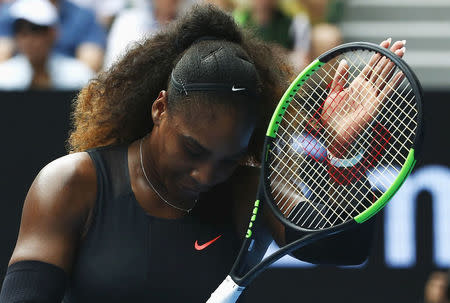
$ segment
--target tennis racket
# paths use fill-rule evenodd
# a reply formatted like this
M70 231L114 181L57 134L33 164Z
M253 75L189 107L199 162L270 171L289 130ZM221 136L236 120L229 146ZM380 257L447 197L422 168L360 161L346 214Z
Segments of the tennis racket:
M323 54L300 73L284 94L273 115L266 134L259 188L245 239L231 272L211 296L207 303L235 302L248 284L260 273L278 259L306 245L365 222L384 207L409 175L416 162L421 139L422 119L422 93L420 84L410 67L399 57L391 51L371 43L358 42L341 45ZM298 231L307 232L305 236L283 247L246 272L242 273L247 254L251 254L255 239L253 231L259 217L258 210L264 201L278 220L286 226Z

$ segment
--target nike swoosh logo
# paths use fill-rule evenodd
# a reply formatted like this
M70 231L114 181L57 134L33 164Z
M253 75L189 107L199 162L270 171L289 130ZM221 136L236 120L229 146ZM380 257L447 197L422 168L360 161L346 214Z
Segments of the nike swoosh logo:
M246 90L246 88L235 88L235 87L233 84L232 91L239 91Z
M204 249L210 245L221 237L221 235L220 235L215 238L201 245L199 245L197 239L195 242L194 246L196 250L200 250L199 251Z

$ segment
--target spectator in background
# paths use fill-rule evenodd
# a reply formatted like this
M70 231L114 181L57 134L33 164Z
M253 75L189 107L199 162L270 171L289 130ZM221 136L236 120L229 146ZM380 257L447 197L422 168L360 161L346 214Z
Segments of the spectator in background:
M133 42L136 42L150 36L167 24L175 19L180 10L182 0L147 0L147 5L129 9L124 11L118 15L111 28L108 39L105 57L105 68L109 68L118 58L126 53L126 49L131 46Z
M232 0L205 0L206 3L209 3L214 5L226 12L233 12L235 8L235 2Z
M100 70L103 63L104 49L106 41L106 33L96 20L95 14L91 11L87 9L79 7L68 0L50 0L58 8L59 30L59 34L54 46L54 51L61 54L77 58L86 64L95 71ZM9 8L12 4L6 4L1 7L0 16L0 60L4 60L11 57L14 53L13 32L13 18L8 14Z
M0 62L4 61L10 58L14 52L14 44L12 40L9 36L5 36L2 32L6 31L7 30L8 24L7 24L2 20L6 20L9 18L8 13L8 8L9 3L13 1L13 0L5 2L5 0L0 0L4 2L0 2Z
M310 46L310 24L307 15L303 14L299 14L292 18L279 9L279 1L275 0L250 0L248 9L242 9L235 11L235 18L238 24L244 27L253 29L260 38L268 42L273 42L279 45L286 50L290 58L295 71L299 71L305 67L308 62Z
M425 285L424 294L424 303L450 303L450 271L446 273L440 271L432 272L428 280Z
M57 28L58 16L56 8L47 0L17 0L8 8L13 21L13 26L14 40L17 45L19 53L12 58L0 64L0 89L7 90L46 89L71 90L76 90L85 85L94 74L86 65L76 59L59 54L52 53L53 46L57 36Z
M70 0L78 5L89 9L95 12L97 19L102 26L108 31L116 15L118 15L126 6L128 1L124 0Z
M310 61L314 60L316 58L320 55L329 50L343 43L343 40L341 35L341 31L335 26L331 24L325 23L321 23L316 25L312 28L311 40L311 44Z
M294 0L300 5L304 7L307 11L310 19L310 21L313 26L317 24L323 23L336 24L340 21L343 13L344 5L343 0Z
M340 30L336 24L340 21L342 15L343 3L341 0L296 0L299 4L303 5L312 23L312 33L311 37L312 41L310 61L315 59L319 55L328 50L343 43L342 35Z

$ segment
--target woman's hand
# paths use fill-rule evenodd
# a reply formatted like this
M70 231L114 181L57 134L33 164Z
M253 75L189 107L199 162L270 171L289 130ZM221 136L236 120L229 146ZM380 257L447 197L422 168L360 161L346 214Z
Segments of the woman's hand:
M394 63L379 54L375 54L371 58L368 64L354 80L346 87L349 67L346 60L342 60L339 64L330 86L330 92L324 103L322 111L321 120L324 127L333 135L333 139L329 144L329 150L334 157L341 158L348 158L347 152L350 145L359 133L365 129L372 121L376 111L383 102L401 82L404 76L401 72L394 75L391 73L394 67ZM403 57L405 50L405 40L396 42L391 46L391 38L381 42L380 46L388 48L398 56Z

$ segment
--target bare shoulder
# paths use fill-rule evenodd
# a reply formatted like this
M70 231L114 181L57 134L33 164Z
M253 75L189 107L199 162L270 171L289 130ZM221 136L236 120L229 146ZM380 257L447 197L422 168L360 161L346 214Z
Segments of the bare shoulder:
M10 264L23 260L37 260L53 264L69 271L75 251L85 224L96 198L96 173L94 165L88 154L83 152L68 155L55 160L44 167L37 176L30 188L24 203L18 239L11 259Z
M96 187L96 174L95 167L89 155L85 152L81 152L79 153L75 153L64 156L53 161L46 165L39 173L35 179L30 189L47 189L42 192L52 192L47 190L50 188L56 191L67 191L72 194L81 189L88 189L91 187Z
M96 194L96 173L94 165L92 161L87 153L82 152L68 155L55 160L44 167L37 176L31 186L25 201L25 208L27 203L39 203L41 207L50 207L55 211L59 209L65 212L69 211L78 212L86 211L95 200Z

